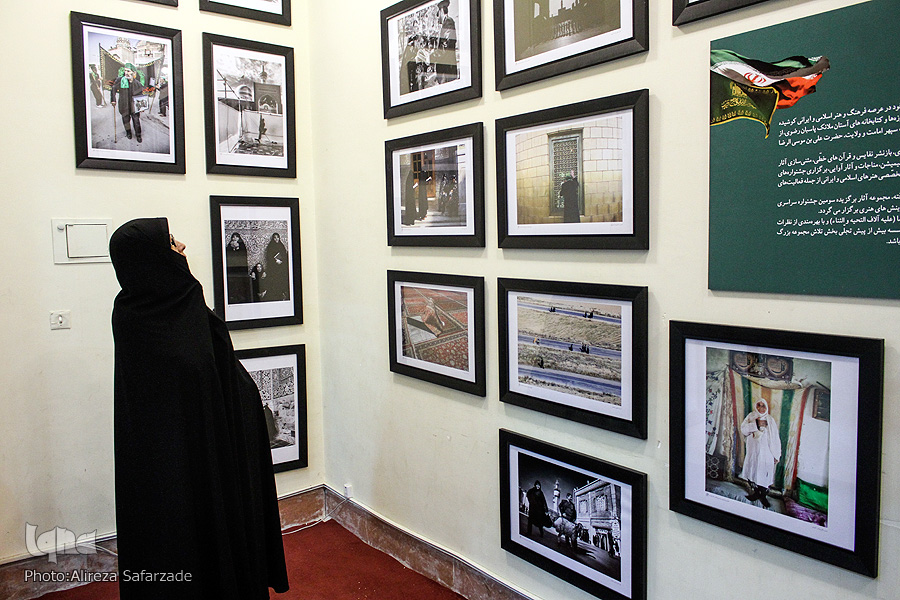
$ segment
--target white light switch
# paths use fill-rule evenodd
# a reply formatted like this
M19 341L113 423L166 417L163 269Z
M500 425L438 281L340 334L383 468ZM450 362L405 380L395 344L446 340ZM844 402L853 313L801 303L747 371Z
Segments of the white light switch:
M50 314L50 330L71 329L71 310L62 310L60 311L52 311Z
M51 219L51 225L54 259L55 264L95 262L110 262L108 247L109 236L112 228L112 221L107 219Z

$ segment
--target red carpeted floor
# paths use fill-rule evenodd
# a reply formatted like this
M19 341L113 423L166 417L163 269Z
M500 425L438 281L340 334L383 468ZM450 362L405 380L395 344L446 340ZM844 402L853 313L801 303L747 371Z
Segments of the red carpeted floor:
M464 600L462 596L407 568L390 556L367 545L336 522L332 520L283 537L291 590L284 594L271 594L272 600ZM117 583L94 583L61 592L55 592L42 596L40 600L118 600Z

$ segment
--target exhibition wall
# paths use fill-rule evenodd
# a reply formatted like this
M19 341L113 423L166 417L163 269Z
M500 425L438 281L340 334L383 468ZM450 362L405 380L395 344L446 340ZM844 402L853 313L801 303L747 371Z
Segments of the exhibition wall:
M900 555L900 475L892 465L900 449L894 433L900 425L897 401L900 332L897 301L708 291L707 284L709 125L709 48L712 40L854 4L843 0L771 1L679 27L672 27L672 1L649 1L650 50L644 53L501 92L494 91L493 2L482 2L483 98L387 120L382 119L378 13L392 3L369 0L352 4L310 4L311 35L313 127L322 302L322 347L326 480L337 491L351 481L356 499L392 521L460 555L531 595L545 600L586 599L592 596L500 548L498 429L504 428L649 474L648 598L671 600L733 598L772 593L855 600L893 597L900 581L892 566ZM669 511L668 322L673 319L886 339L880 575L875 581ZM496 194L497 172L495 121L502 118L645 88L650 91L650 251L498 249ZM644 441L500 402L497 283L497 277L649 286L649 433ZM474 122L485 123L486 248L411 248L386 245L383 141ZM388 371L388 359L386 270L420 271L485 277L487 396L480 398ZM773 265L773 276L791 277Z
M0 367L0 562L26 556L25 524L114 534L112 430L113 343L108 319L118 287L110 264L54 265L50 237L51 218L109 218L115 225L140 216L167 216L212 304L209 195L283 196L300 198L304 325L233 332L236 349L306 344L309 410L309 467L276 475L280 496L325 483L337 491L352 483L354 500L388 520L460 556L526 594L542 600L586 599L594 597L500 548L499 429L505 429L648 474L647 597L702 600L765 594L816 596L828 600L888 599L900 588L900 499L898 386L900 330L897 300L709 291L707 286L709 205L709 53L710 41L852 5L851 0L776 0L673 28L671 1L649 0L649 51L501 92L494 91L492 1L481 2L482 98L387 120L383 119L379 14L387 1L293 2L293 26L284 27L198 11L194 0L183 0L177 9L137 0L56 1L8 6L2 27L3 69L9 81L1 98L7 142L0 168L6 188L7 252L0 294L0 338L5 349ZM879 578L871 579L669 511L669 320L682 320L885 339L885 374ZM645 88L649 90L650 250L498 249L494 123L497 119ZM642 440L500 402L497 278L518 278L648 287L648 439ZM181 29L184 56L186 175L172 175L75 169L69 24L71 10ZM201 41L203 31L294 47L296 69L297 179L205 174ZM389 247L386 242L384 141L476 122L484 123L485 248ZM389 371L387 270L398 270L485 277L487 396L480 397ZM72 310L72 329L50 331L49 311Z
M179 9L141 1L89 0L84 2L16 3L4 7L2 71L11 79L0 103L8 116L5 127L13 143L3 151L4 213L11 242L0 300L0 336L6 349L0 370L0 464L0 561L27 556L25 523L36 525L38 534L59 525L79 534L94 531L101 537L115 532L113 461L113 343L110 322L112 302L119 289L111 263L54 265L51 238L51 219L111 219L114 228L132 218L166 216L176 238L186 243L190 268L203 285L208 305L213 306L210 195L299 197L304 323L296 326L244 330L231 333L236 350L296 344L306 344L309 409L309 468L277 474L278 494L283 495L320 484L324 476L321 406L319 303L312 148L310 136L309 59L307 55L305 4L294 6L295 27L289 28L204 12L184 1ZM182 30L184 66L185 175L75 169L69 15L71 10ZM288 179L207 174L205 165L201 35L206 32L294 47L298 139L298 178ZM71 310L71 329L50 331L49 312Z

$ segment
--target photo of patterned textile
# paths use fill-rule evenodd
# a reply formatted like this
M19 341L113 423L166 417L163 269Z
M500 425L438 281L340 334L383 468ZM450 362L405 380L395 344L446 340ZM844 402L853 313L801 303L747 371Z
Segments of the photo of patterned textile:
M831 395L831 363L756 352L738 352L708 346L706 381L706 488L708 492L824 527L828 526L830 419L818 417L813 412L816 391Z
M387 274L388 292L388 317L390 368L393 372L480 396L486 396L485 336L484 331L484 279L480 277L389 270Z
M885 340L671 320L669 324L670 350L670 509L746 536L872 577L877 577L882 417Z
M469 371L469 339L467 295L463 292L406 285L401 285L402 334L403 338L403 356L463 371Z

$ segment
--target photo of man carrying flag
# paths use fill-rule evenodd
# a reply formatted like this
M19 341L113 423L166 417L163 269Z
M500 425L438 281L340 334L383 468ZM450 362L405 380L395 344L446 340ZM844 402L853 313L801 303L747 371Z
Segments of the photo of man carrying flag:
M823 56L810 57L794 56L772 63L745 57L730 50L718 49L710 52L710 125L716 125L740 118L745 118L761 122L766 128L767 138L775 110L792 107L800 98L816 91L816 84L830 65L828 58Z

